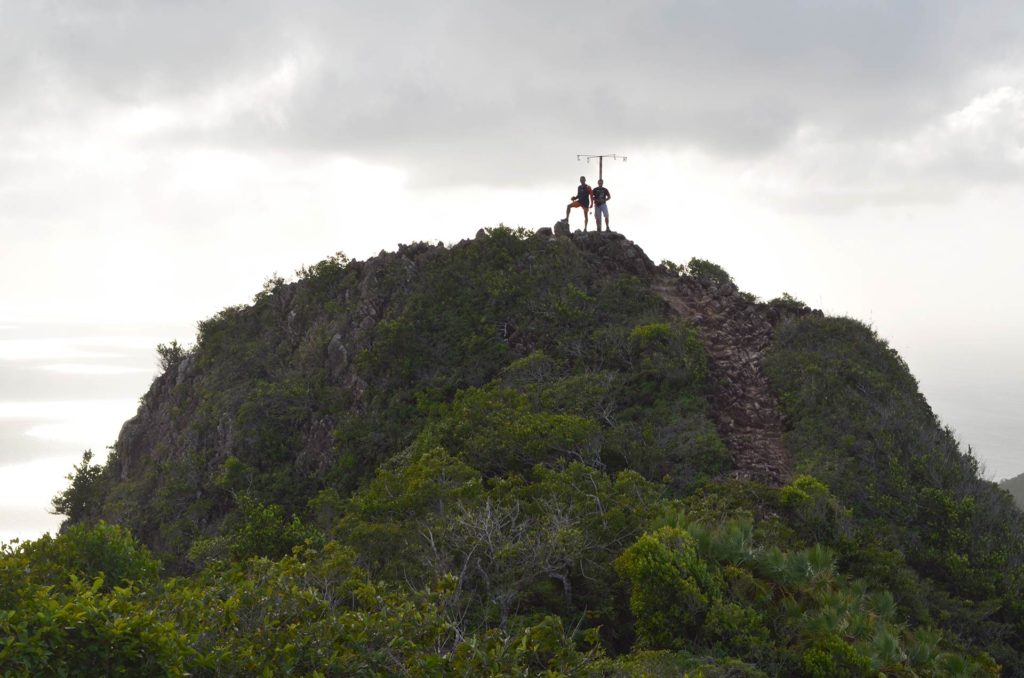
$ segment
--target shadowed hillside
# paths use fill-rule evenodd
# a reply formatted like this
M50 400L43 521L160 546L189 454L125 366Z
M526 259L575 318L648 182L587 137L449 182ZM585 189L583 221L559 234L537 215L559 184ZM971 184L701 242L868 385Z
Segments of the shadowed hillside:
M1024 509L1024 473L1013 478L1002 481L999 485L1012 495L1017 506Z
M0 622L11 634L49 629L44 653L27 641L0 650L0 665L54 669L82 660L50 592L89 619L93 636L107 638L116 615L136 623L117 636L127 649L143 647L158 667L205 675L272 673L471 675L539 673L672 676L1017 675L1024 673L1024 520L1005 492L978 477L976 463L939 424L901 358L862 323L825 316L788 297L765 303L739 291L726 271L707 261L656 264L620 234L577 233L567 237L497 228L450 247L416 244L357 263L338 255L298 273L297 281L270 280L251 305L229 308L201 323L194 347L161 346L164 366L101 468L85 459L54 506L68 517L63 535L8 550L0 563L0 603L15 612Z

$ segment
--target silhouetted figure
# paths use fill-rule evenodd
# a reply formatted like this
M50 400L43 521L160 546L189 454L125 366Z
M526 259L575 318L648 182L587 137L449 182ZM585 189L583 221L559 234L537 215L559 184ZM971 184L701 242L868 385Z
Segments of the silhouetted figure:
M610 232L610 221L607 204L611 197L610 192L604 185L603 179L599 179L597 187L593 189L592 194L594 205L595 218L597 231L601 232L602 214L604 217L606 228Z
M589 219L589 210L591 202L593 190L586 182L585 176L580 176L580 184L577 189L577 193L570 204L566 207L566 220L568 220L571 209L575 207L582 207L584 216L584 231L587 230Z

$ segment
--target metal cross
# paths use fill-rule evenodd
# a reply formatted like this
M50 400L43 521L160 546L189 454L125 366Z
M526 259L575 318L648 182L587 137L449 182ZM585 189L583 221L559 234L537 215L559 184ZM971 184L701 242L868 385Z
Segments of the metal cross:
M599 179L603 179L603 160L607 158L615 160L619 160L626 161L628 157L615 154L601 154L599 155L577 154L577 161L586 159L588 163L592 159L597 158L599 161Z

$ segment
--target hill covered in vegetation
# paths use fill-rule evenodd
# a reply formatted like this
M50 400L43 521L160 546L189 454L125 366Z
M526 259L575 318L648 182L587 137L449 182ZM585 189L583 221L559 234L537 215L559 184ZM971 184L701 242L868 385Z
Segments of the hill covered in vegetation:
M127 671L141 675L514 675L677 676L1024 675L1024 518L1005 491L978 477L977 463L939 423L900 357L861 322L825 316L788 297L764 303L738 290L724 270L704 260L656 265L620 234L560 236L497 228L451 247L413 244L359 263L338 255L298 272L297 281L270 280L251 305L229 308L200 324L195 346L161 345L163 368L101 467L87 453L53 506L68 517L61 535L5 548L0 564L0 672L17 675Z

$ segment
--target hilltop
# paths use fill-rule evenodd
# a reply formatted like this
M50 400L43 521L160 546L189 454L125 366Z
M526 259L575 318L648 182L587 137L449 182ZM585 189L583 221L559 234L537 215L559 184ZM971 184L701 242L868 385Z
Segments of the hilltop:
M139 489L139 500L123 504L93 501L90 516L129 525L159 552L182 554L190 544L174 544L162 512L150 510L166 475L195 478L169 516L205 507L208 514L195 516L202 532L230 512L214 481L225 463L236 473L248 473L257 497L297 511L331 479L349 491L384 461L407 448L432 407L449 404L464 391L504 381L533 364L544 365L552 382L573 375L603 399L628 397L622 375L638 371L636 342L668 345L684 360L675 397L685 396L685 424L665 416L666 440L644 450L643 459L607 439L628 439L647 418L641 407L629 431L612 424L623 405L610 402L603 413L578 412L606 428L593 452L614 469L629 467L681 489L714 478L745 478L779 486L792 476L792 465L782 449L782 412L761 365L777 323L814 312L795 302L764 304L740 293L726 272L708 262L694 262L691 276L656 265L635 245L617 233L578 233L569 238L498 231L449 247L416 243L359 263L335 257L299 273L299 281L270 280L251 306L229 308L201 324L195 348L164 347L165 370L143 398L137 415L124 425L104 473L116 481L117 495ZM127 512L148 505L139 523Z
M94 596L138 623L137 641L163 662L197 674L300 673L467 674L559 672L599 675L983 675L1024 673L1024 518L1005 491L979 477L977 463L936 419L904 361L869 328L853 319L828 317L789 297L764 302L739 290L725 270L706 260L656 264L622 234L529 232L496 228L449 247L417 243L359 262L337 255L298 272L296 281L270 280L250 305L232 307L201 323L194 346L161 345L163 367L101 468L85 458L54 505L68 517L62 536L16 549L0 561L12 591L4 605L24 612L25 630L52 586L79 606L81 581L106 573ZM54 625L52 652L59 656L64 631ZM37 567L58 553L61 568ZM98 637L110 629L91 616Z

